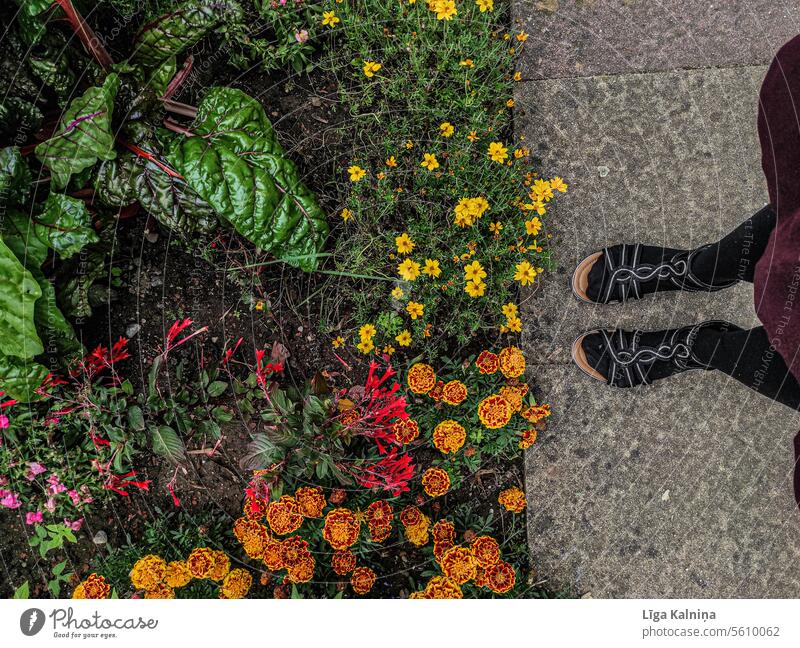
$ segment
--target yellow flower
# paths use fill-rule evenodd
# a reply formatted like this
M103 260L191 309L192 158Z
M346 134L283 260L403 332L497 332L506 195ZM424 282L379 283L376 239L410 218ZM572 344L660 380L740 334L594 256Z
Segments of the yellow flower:
M534 217L534 218L530 220L525 222L526 231L528 235L535 236L541 231L542 226L542 222L538 217Z
M451 20L458 13L455 4L455 0L432 0L428 6L436 13L438 20Z
M409 259L405 259L402 263L398 265L398 273L405 281L414 281L420 274L420 264Z
M412 339L410 332L408 330L404 330L394 338L400 346L410 346Z
M362 341L357 345L357 349L366 355L370 353L374 349L374 345L372 341L368 339Z
M507 99L506 106L509 108L513 108L514 106L514 101L513 99L509 99L508 101Z
M499 234L503 227L502 223L498 221L499 222L490 223L489 228L490 232L494 234Z
M342 336L338 336L333 340L332 344L333 348L339 348L343 346L345 342L344 338Z
M395 156L390 156L385 162L388 167L395 167L397 166L397 162Z
M508 318L507 324L507 328L511 331L516 332L520 332L522 327L522 323L520 318L516 317Z
M550 182L539 179L534 181L534 185L531 198L536 198L547 201L551 200L553 196L552 188Z
M502 306L502 311L504 315L509 319L516 317L518 313L518 309L517 305L512 302L510 302Z
M408 254L412 251L415 246L415 244L409 236L408 233L404 233L395 239L398 253L403 254Z
M425 266L422 272L427 275L434 278L438 277L442 272L440 267L439 260L425 259Z
M479 139L477 135L475 130L471 130L473 131L470 131L467 137L468 140L473 143Z
M392 297L399 300L400 299L404 296L404 292L400 286L396 286L391 292Z
M435 155L428 153L424 153L424 158L420 166L426 168L430 171L434 170L440 166L438 161Z
M521 286L532 284L537 272L528 261L523 261L516 266L516 271L514 277L515 280L520 282Z
M549 181L550 186L552 190L556 190L564 194L567 190L568 186L563 180L563 179L559 177L555 177Z
M476 4L479 8L481 13L489 11L491 12L494 7L493 0L476 0Z
M474 222L474 218L473 211L470 204L470 199L464 198L459 201L459 202L454 209L455 217L454 221L457 226L464 227L471 226Z
M334 11L323 11L323 17L322 26L328 26L332 28L338 23L340 22L340 19L336 16Z
M386 175L382 170L381 172L377 173L377 176L376 176L379 181L385 179Z
M350 176L350 180L353 182L357 182L361 180L365 176L366 172L364 169L356 165L351 165L348 169Z
M382 352L390 356L394 354L395 350L394 346L389 345L385 345Z
M359 330L359 337L363 340L369 340L373 338L376 334L376 329L373 324L368 323L361 326Z
M461 66L472 68L474 67L474 63L472 59L466 58L468 59L461 60L459 64Z
M443 122L440 126L441 135L446 138L448 138L452 136L454 132L454 126L449 122Z
M259 300L255 305L255 310L258 311L263 311L265 305L263 301Z
M483 278L484 278L488 275L479 261L473 261L472 263L465 266L464 268L466 281L473 281L481 284Z
M507 147L506 149L501 142L492 142L489 146L487 154L494 162L503 163L508 157Z
M521 81L522 77L520 70L514 73L513 80L516 81Z
M483 296L485 293L486 288L486 284L482 282L471 281L467 281L465 285L465 290L472 298Z
M412 320L416 320L417 318L422 316L424 311L424 305L420 303L409 301L406 307L406 311L410 314Z
M407 140L405 144L406 149L410 149L414 147L414 144L412 140Z
M526 147L521 147L514 150L514 157L518 159L527 156L529 153L529 149Z
M524 42L528 39L529 35L525 32L523 31L516 35L516 40L520 42Z
M341 213L342 220L346 222L352 218L352 212L348 208L344 208Z
M382 65L376 62L369 61L365 60L364 62L363 71L366 77L371 78L377 72L382 68Z

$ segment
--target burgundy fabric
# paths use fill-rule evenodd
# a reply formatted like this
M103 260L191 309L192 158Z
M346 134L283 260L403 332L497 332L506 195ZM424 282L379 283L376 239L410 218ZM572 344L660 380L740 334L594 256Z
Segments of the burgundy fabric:
M782 47L772 62L761 89L758 122L758 128L762 151L762 165L768 184L770 203L777 213L777 223L764 253L756 265L754 281L755 308L771 342L783 358L794 376L800 381L800 35Z

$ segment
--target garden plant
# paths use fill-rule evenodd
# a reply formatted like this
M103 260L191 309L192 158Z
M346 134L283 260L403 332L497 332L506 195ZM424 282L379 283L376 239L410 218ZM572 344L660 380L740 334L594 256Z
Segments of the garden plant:
M546 216L568 184L538 173L532 151L513 131L515 62L528 36L512 24L508 3L492 0L267 0L164 2L160 0L16 0L2 8L5 30L0 91L0 516L4 597L136 598L313 598L370 597L438 598L552 596L527 550L522 457L547 435L548 396L539 392L524 352L525 303L551 265Z

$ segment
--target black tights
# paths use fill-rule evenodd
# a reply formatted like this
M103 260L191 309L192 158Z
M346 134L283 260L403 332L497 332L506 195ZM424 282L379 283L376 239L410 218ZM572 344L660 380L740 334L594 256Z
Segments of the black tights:
M800 386L780 355L771 345L763 326L746 331L732 325L727 331L703 329L694 346L694 350L699 358L713 368L722 371L761 394L800 411ZM717 243L708 247L695 257L692 269L697 276L708 283L717 284L734 280L753 282L755 266L765 249L776 220L775 212L766 206Z

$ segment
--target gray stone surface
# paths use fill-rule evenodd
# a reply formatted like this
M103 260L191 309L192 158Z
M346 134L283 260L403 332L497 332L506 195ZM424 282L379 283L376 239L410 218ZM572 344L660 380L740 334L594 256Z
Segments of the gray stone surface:
M794 0L515 0L516 18L530 35L521 65L524 78L549 78L582 75L612 74L675 69L761 64L768 63L777 48L800 31L800 4Z
M800 427L800 415L753 393L727 377L709 372L686 374L647 388L616 390L591 380L570 364L570 345L581 331L598 326L659 329L721 316L746 327L756 323L749 284L711 295L672 293L621 306L578 305L567 285L572 268L585 255L605 245L626 240L689 247L719 238L766 202L755 127L757 92L765 67L744 66L596 77L556 78L517 85L517 129L540 159L544 174L563 176L571 188L547 217L558 267L524 298L525 342L537 388L554 409L548 428L526 456L530 548L540 576L556 588L603 597L800 597L800 573L793 567L800 555L800 516L792 496L792 438Z

